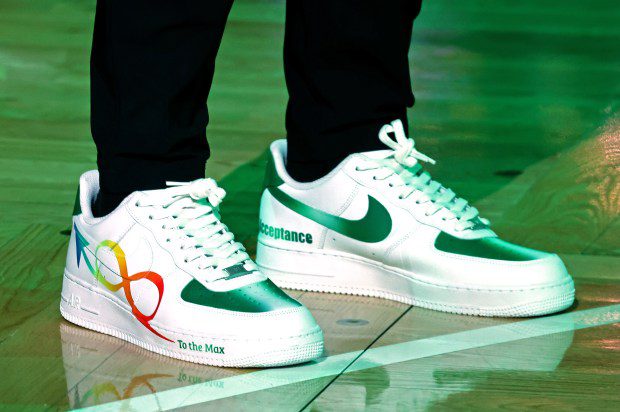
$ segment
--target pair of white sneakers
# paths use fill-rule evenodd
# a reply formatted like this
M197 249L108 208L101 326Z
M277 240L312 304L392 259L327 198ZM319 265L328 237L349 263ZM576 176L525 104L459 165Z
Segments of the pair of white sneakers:
M414 140L406 137L400 120L384 126L378 136L389 149L350 155L325 177L310 183L297 183L286 173L286 140L272 143L260 208L257 262L253 262L243 247L221 221L218 207L225 194L211 178L185 183L171 183L168 189L133 192L108 216L95 219L90 208L99 190L98 171L90 171L81 176L63 282L60 309L63 317L76 324L117 337L166 356L209 365L243 367L275 366L305 362L320 356L323 350L323 333L310 312L278 287L360 295L390 299L426 308L462 314L489 316L536 316L567 309L574 301L574 285L561 260L555 255L514 245L499 239L476 209L434 180L422 168L419 161L434 162L414 148Z

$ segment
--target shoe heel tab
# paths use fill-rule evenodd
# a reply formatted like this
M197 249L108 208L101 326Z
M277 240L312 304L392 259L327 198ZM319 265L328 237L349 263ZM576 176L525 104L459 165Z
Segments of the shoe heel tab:
M81 214L87 217L91 218L93 217L91 204L92 205L99 191L99 174L97 170L92 170L82 174L80 178L73 210L73 217Z
M265 189L269 187L279 187L284 181L281 176L281 174L285 169L285 163L287 147L286 140L281 139L274 142L270 145L270 148L267 154L267 162L263 184L263 188Z

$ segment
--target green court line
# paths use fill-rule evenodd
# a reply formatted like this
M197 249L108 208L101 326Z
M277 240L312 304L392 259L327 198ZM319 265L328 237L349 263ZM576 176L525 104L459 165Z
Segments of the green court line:
M617 323L620 319L620 304L618 304L557 315L448 334L368 349L360 356L363 351L355 351L327 357L297 367L272 368L169 390L82 409L84 411L111 411L133 409L142 411L159 410L166 410L200 404L211 401L325 377L362 370L439 355L558 333Z

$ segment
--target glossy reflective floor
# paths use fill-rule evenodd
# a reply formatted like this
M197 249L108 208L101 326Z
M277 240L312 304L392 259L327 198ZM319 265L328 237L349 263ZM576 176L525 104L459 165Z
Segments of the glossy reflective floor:
M313 410L472 410L537 408L547 410L613 410L620 404L620 41L620 8L615 0L520 1L427 1L415 26L411 55L416 107L410 111L410 122L419 149L439 161L430 172L476 205L506 239L560 253L576 280L578 303L565 314L534 320L489 319L445 314L372 298L291 292L312 310L327 335L325 359L310 365L261 371L212 368L166 358L60 320L58 305L69 223L78 175L95 166L95 151L88 132L88 55L94 7L93 0L0 0L0 377L0 410L65 409L95 406L108 410ZM237 0L227 27L210 102L211 122L208 131L214 154L206 171L220 180L229 193L223 208L224 219L252 251L255 247L257 202L267 142L282 135L286 95L281 65L284 1Z

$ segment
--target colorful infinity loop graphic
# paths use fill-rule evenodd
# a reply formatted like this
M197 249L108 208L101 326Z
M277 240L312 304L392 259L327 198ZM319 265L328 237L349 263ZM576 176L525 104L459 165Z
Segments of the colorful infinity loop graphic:
M115 242L108 240L102 241L97 247L94 254L95 260L94 267L87 258L84 248L89 244L74 225L76 236L76 251L78 268L80 263L80 259L82 255L90 271L100 284L114 293L122 288L128 303L132 309L132 313L140 323L157 336L168 341L173 342L172 340L166 337L157 331L150 325L150 321L154 318L160 306L163 296L164 286L162 277L157 273L150 271L139 272L132 275L128 275L125 254L121 247ZM158 291L158 302L153 312L149 315L142 313L135 304L131 291L131 282L137 281L142 279L146 279L155 285ZM116 258L118 264L121 280L120 282L115 284L108 281L100 271L100 261L97 256L101 248L106 248L113 252Z
M149 389L151 393L156 393L157 391L154 385L150 381L151 379L164 378L172 378L174 375L166 374L160 374L152 373L133 377L121 395L113 382L106 382L95 385L85 393L81 400L80 400L72 407L76 408L84 406L92 396L94 405L102 403L104 395L111 395L118 400L127 399L132 398L136 389L142 386L144 386ZM79 393L76 393L76 399L79 399Z

